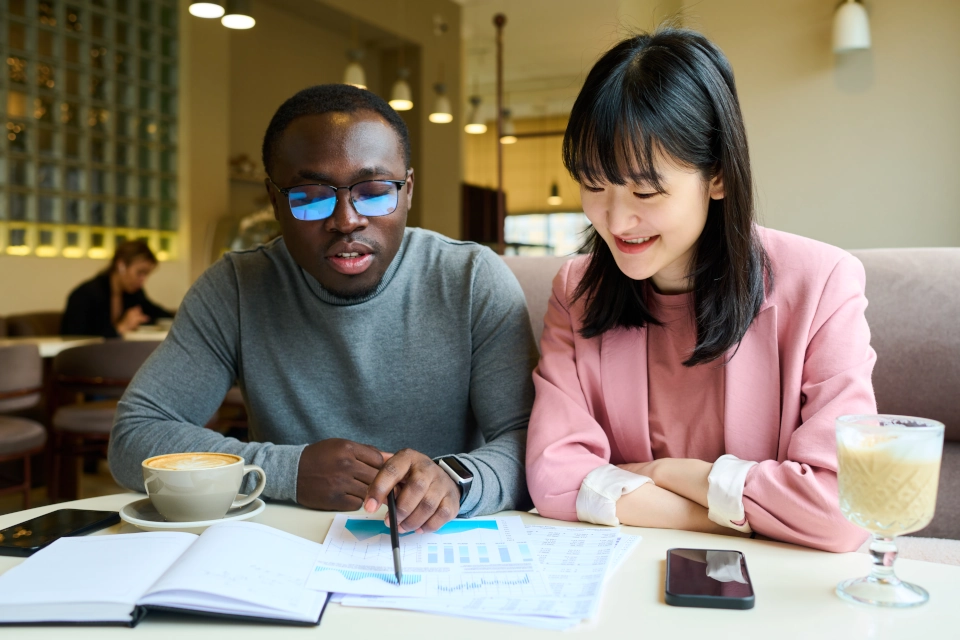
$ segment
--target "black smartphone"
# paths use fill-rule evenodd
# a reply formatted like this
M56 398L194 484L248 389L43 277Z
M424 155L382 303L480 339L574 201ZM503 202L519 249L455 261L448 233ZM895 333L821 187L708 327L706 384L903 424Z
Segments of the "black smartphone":
M100 511L73 509L60 509L0 530L0 555L21 556L29 556L62 537L79 536L119 523L119 513L112 511Z
M744 556L739 551L673 548L668 550L665 595L666 603L674 606L733 609L750 609L754 607L755 597Z

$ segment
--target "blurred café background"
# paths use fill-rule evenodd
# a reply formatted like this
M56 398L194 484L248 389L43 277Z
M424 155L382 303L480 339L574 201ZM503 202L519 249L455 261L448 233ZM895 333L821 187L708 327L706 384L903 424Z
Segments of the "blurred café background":
M105 268L117 245L144 238L160 262L145 287L153 302L174 311L193 281L224 252L253 246L279 234L266 198L260 154L262 135L275 109L297 90L319 83L357 83L390 100L409 126L417 187L408 224L487 244L503 254L559 255L576 253L587 225L577 189L560 162L564 124L583 80L599 54L633 31L651 29L664 21L701 31L720 46L733 64L746 120L762 224L848 248L960 247L960 2L953 0L858 0L852 10L841 0L261 0L192 3L188 0L0 0L0 103L5 131L0 141L0 319L0 345L38 344L42 360L27 382L14 383L12 355L0 366L0 461L0 514L24 508L24 459L29 460L30 505L119 491L102 460L113 404L130 372L120 368L111 380L89 362L56 355L99 340L55 337L69 291ZM165 335L166 325L144 327L128 337L128 369ZM229 397L208 426L243 437L242 399Z

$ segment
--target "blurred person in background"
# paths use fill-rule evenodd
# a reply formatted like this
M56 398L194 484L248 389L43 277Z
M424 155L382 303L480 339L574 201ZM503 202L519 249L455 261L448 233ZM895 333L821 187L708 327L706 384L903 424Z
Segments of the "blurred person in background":
M122 243L117 247L109 267L74 289L69 296L61 325L61 335L87 335L115 338L135 330L143 324L154 324L158 318L170 318L174 314L152 302L146 295L143 289L145 282L158 265L157 259L144 240L133 240Z

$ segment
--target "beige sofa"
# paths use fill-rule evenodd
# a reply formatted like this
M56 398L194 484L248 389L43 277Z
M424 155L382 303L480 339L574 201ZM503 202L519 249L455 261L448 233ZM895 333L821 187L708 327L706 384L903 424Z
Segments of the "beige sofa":
M939 420L947 426L936 516L930 525L915 535L960 540L960 248L926 249L872 249L852 252L863 262L867 274L868 319L872 334L872 343L878 355L874 383L880 412L920 416ZM553 277L568 257L514 257L506 256L504 260L517 277L526 296L535 337L539 341ZM903 541L902 552L905 556L960 564L960 542L912 539Z

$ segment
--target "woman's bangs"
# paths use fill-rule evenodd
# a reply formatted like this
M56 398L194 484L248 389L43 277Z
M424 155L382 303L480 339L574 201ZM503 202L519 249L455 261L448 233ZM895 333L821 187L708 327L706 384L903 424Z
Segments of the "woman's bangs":
M647 134L650 129L644 121L644 110L641 105L630 104L620 87L614 96L605 95L602 91L582 112L573 114L564 139L563 158L564 164L574 180L584 185L611 184L622 186L628 184L645 184L659 191L663 191L655 160L659 145L655 138Z

